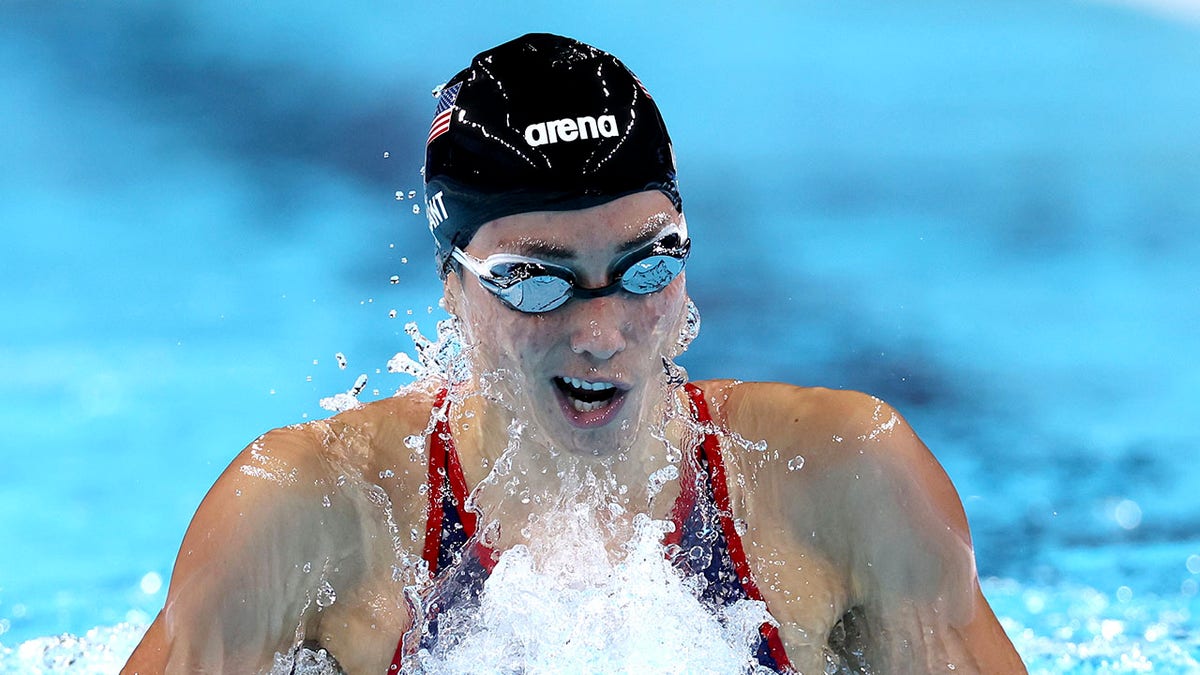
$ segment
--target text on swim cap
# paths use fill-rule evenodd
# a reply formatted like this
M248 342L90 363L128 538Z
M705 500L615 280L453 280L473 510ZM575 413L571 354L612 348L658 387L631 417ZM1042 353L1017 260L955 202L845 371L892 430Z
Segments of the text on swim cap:
M532 147L549 144L601 137L611 138L618 135L616 119L614 115L602 115L598 118L584 116L576 118L567 118L532 124L526 127L524 137L527 143Z
M426 206L426 214L431 232L449 216L443 200L443 191L440 191L425 200Z

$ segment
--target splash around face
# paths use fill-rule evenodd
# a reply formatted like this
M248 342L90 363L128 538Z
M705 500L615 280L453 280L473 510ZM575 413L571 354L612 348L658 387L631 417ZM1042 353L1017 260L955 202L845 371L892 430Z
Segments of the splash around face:
M512 309L481 285L471 273L460 268L446 279L446 307L458 317L478 389L508 410L509 414L529 423L546 444L573 454L607 456L631 448L645 420L654 419L655 407L665 399L661 384L664 361L679 352L679 337L687 319L685 281L681 273L660 291L639 295L622 290L602 297L570 299L559 308L544 313L525 313ZM498 219L481 227L466 251L479 260L500 253L539 259L571 270L579 287L593 289L610 285L614 265L630 252L673 231L686 240L686 224L665 196L657 192L644 192L578 211L525 213Z

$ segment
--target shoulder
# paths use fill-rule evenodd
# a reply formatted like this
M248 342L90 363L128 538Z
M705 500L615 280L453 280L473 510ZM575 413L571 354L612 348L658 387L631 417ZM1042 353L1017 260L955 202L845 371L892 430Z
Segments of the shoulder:
M136 654L138 659L178 659L181 664L212 664L215 658L227 671L250 672L269 662L272 653L287 649L299 624L308 634L317 634L318 610L310 603L323 583L346 592L381 574L388 578L397 553L394 531L420 519L423 504L416 486L423 477L419 459L403 445L405 436L424 432L436 397L428 392L411 392L321 420L272 430L253 440L234 458L199 505L181 545L163 613Z
M311 449L327 461L355 472L372 473L375 468L393 463L409 455L405 441L414 434L423 434L429 431L439 393L434 389L411 387L394 396L357 407L330 418L289 429L305 430L319 445Z
M959 582L974 575L968 527L959 496L940 464L896 409L880 399L861 392L800 387L785 384L711 381L697 383L704 391L715 419L732 433L751 442L764 441L761 451L745 451L733 444L730 460L756 477L752 498L759 506L783 510L798 530L829 533L828 550L853 568L870 571L872 582L913 588L914 576L923 576L923 585L936 587L940 582L920 572L923 568L945 580L946 566L953 565Z
M893 440L910 437L911 429L895 409L884 401L861 392L767 382L745 382L737 380L711 380L694 383L703 391L714 418L723 426L748 439L759 439L778 447L802 447L812 452L823 452L827 461L856 461L865 454L866 447L885 451Z
M376 526L385 527L389 517L405 518L411 510L417 518L423 504L415 496L424 474L422 461L403 444L406 436L424 432L434 403L434 396L420 392L375 402L327 419L274 429L251 441L231 462L202 501L189 528L179 562L186 568L185 558L223 557L262 550L267 541L278 551L291 551L297 554L315 554L317 549L342 549L360 545L355 539L371 535ZM382 518L376 512L384 503L394 512ZM206 550L207 556L191 556L189 547Z

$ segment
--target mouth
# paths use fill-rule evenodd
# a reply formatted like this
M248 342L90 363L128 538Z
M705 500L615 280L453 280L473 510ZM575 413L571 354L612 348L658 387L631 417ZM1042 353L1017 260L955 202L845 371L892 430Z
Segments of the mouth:
M597 382L571 377L557 376L552 379L555 386L556 394L565 417L575 426L581 428L591 428L603 426L613 419L624 403L627 387L609 382Z

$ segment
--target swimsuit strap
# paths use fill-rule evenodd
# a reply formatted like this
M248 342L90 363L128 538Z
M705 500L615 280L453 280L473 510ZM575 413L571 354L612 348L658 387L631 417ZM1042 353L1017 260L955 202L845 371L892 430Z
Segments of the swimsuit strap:
M423 557L428 564L430 573L435 575L439 570L439 554L442 550L444 522L446 514L446 498L449 497L463 528L466 540L473 536L476 528L476 514L464 508L468 492L461 462L455 448L449 426L449 406L447 390L443 389L437 395L434 408L435 426L430 438L429 456L426 487L428 498L428 512L423 553ZM450 495L445 492L448 486Z
M432 414L435 419L433 432L430 436L427 476L425 487L428 498L426 530L422 558L427 562L430 575L436 575L441 569L440 562L451 554L446 550L447 516L456 524L461 525L462 533L455 533L455 540L469 541L476 531L477 515L465 508L468 491L460 459L454 445L449 425L449 405L447 389L442 389L436 396ZM398 673L406 654L405 642L402 635L387 673ZM490 556L485 556L485 566L490 572ZM416 619L410 612L410 620Z
M704 434L703 442L696 449L696 462L685 462L680 495L672 513L676 528L670 535L674 540L667 543L678 543L682 535L684 522L697 500L697 482L694 477L697 467L707 469L708 483L719 514L720 526L725 538L728 551L739 581L749 599L766 603L752 575L741 538L734 523L725 468L716 427L712 419L703 391L691 383L683 385L691 402L694 415ZM759 629L776 664L783 672L794 672L783 646L777 626L765 622Z

